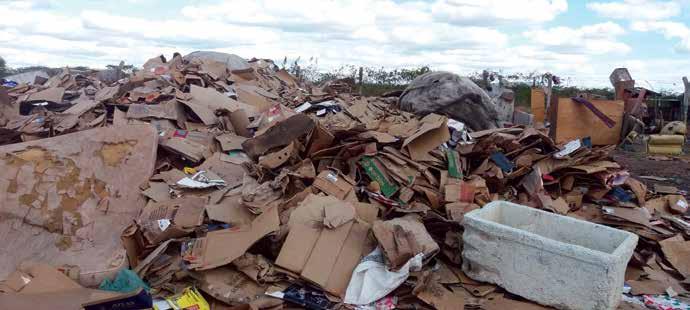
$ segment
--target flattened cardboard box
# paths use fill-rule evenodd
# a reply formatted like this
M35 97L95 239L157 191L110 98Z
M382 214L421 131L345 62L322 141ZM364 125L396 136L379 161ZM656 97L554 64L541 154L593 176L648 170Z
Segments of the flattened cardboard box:
M157 134L151 126L129 126L120 128L110 127L93 129L29 142L0 146L0 157L6 160L0 162L0 202L0 210L6 217L20 219L18 225L13 221L1 221L3 237L14 242L6 242L0 254L0 279L14 271L19 263L29 260L60 265L67 264L80 266L82 273L98 272L114 267L104 258L124 253L119 237L121 231L135 219L146 201L138 186L149 179L154 169L157 145ZM29 205L43 205L54 214L61 214L58 218L41 216L41 209ZM7 190L7 185L19 177L16 189ZM38 195L31 195L32 189L41 188ZM100 253L103 255L91 255L87 253ZM33 197L28 201L22 197Z
M390 197L398 191L398 187L390 179L382 165L373 157L368 156L364 156L360 161L360 163L369 177L378 183L381 189L382 194L387 197Z
M342 200L344 200L353 189L353 183L345 176L343 174L328 170L324 170L318 175L313 184L317 188L322 191L328 194L336 197Z
M347 289L352 273L362 257L371 249L367 240L370 226L364 222L352 221L334 229L314 228L302 224L292 227L276 261L277 265L299 274L305 279L318 285L328 292L342 297Z
M303 114L296 114L285 120L280 122L269 128L262 134L254 137L243 142L242 146L245 152L251 157L255 159L264 154L273 148L287 145L292 141L301 137L311 132L315 126L315 122L310 118Z
M353 219L358 209L346 202L335 204L331 201L337 199L331 196L319 196L311 194L293 212L289 223L290 231L276 261L276 265L298 274L304 279L318 285L328 292L339 296L343 296L355 267L363 256L371 251L373 246L367 239L371 225L363 221ZM365 207L358 217L373 220L372 215ZM350 211L340 209L352 207ZM327 228L323 225L329 226L335 228Z

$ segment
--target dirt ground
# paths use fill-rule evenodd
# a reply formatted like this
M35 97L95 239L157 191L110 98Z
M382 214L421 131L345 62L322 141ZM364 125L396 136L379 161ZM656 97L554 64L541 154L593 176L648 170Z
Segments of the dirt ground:
M651 190L654 184L670 185L675 186L684 191L690 192L690 155L671 156L669 155L654 155L643 152L633 152L620 150L616 150L613 154L614 160L628 170L632 176L646 184ZM668 179L661 181L639 178L641 176L654 176Z

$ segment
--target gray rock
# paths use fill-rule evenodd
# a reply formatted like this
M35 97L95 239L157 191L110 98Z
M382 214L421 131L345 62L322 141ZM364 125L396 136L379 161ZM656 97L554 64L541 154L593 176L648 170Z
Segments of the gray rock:
M426 73L414 79L401 95L399 99L401 109L420 115L426 115L432 113L441 114L462 122L475 131L494 128L498 127L498 117L496 108L490 97L478 86L468 78L448 72L439 71Z
M237 55L219 52L211 51L195 51L183 57L183 59L187 61L191 61L195 59L216 61L218 62L225 63L229 70L234 71L243 71L251 69L250 64L243 58Z

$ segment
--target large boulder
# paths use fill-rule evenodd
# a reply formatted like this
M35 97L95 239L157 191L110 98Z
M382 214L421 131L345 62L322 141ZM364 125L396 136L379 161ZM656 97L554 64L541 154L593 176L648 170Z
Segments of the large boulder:
M498 117L496 107L486 92L468 78L459 76L449 72L439 71L426 73L414 79L401 95L399 99L401 109L419 115L426 115L432 113L441 114L462 122L474 131L489 129L498 127Z
M211 51L195 51L183 57L184 60L188 61L192 61L197 59L203 61L214 61L223 63L227 66L230 71L243 71L250 70L251 68L250 64L243 58L237 55L219 52Z

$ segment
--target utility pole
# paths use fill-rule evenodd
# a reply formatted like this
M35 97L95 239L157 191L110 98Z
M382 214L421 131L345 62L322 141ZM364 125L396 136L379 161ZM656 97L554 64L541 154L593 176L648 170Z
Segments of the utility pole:
M685 92L683 95L683 108L680 110L683 111L683 124L686 124L687 127L688 119L688 104L690 104L690 82L688 82L688 77L684 75L683 80L683 85L685 85Z

